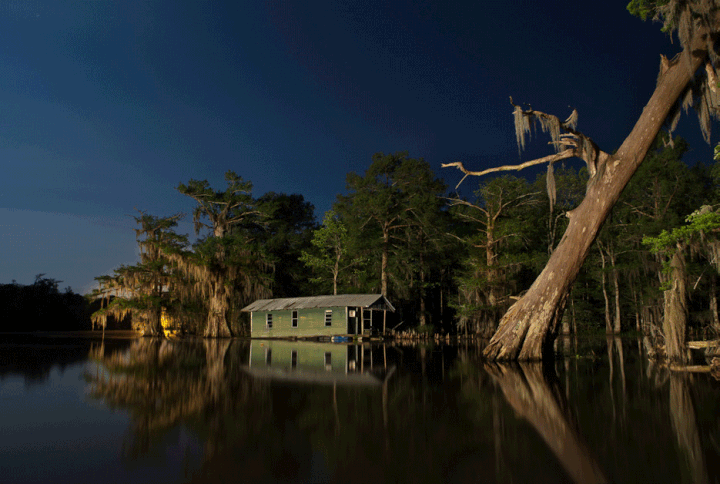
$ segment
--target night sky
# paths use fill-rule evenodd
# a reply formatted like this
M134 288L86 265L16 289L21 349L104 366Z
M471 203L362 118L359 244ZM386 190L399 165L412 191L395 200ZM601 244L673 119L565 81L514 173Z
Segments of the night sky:
M661 52L671 57L678 49L656 24L634 18L625 10L626 1L586 2L545 1L487 2L451 2L436 0L378 2L325 0L300 1L56 0L0 0L0 283L31 283L40 272L81 293L93 288L93 278L137 261L134 233L136 208L160 216L192 211L192 200L179 194L174 187L193 178L209 180L216 189L224 186L223 175L229 168L253 183L255 197L270 191L301 194L315 206L318 220L344 189L347 172L365 172L375 152L408 151L411 157L424 158L452 188L461 179L460 172L439 168L442 162L463 161L469 169L516 163L551 153L544 137L536 136L520 159L516 145L509 98L563 118L574 108L579 112L578 129L593 138L605 152L615 151L633 126L654 88ZM696 119L684 116L677 131L692 143L687 162L710 162L711 148L702 143ZM477 179L464 182L469 193Z

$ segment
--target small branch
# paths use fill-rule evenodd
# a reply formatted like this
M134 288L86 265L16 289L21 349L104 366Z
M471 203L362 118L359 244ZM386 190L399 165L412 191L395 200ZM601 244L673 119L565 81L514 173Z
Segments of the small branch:
M633 213L652 219L656 218L652 215L644 212L637 207L627 202L623 202L626 206L630 207Z
M676 372L697 373L708 373L712 370L710 366L702 365L689 365L685 366L672 364L667 367L672 371Z
M504 209L511 205L519 200L525 199L514 206L519 207L528 204L534 203L534 200L529 198L540 194L540 192L533 192L527 194L521 195L501 205L501 209Z
M689 349L701 349L715 347L720 346L720 340L710 340L708 341L689 341L686 343Z
M533 160L528 161L518 165L506 165L498 167L495 167L480 171L471 171L466 169L462 162L443 163L441 166L442 168L455 166L466 175L456 187L456 190L467 176L483 176L490 173L502 171L518 171L533 166L541 164L555 162L564 159L570 158L575 156L575 149L568 149L556 154Z
M479 211L488 217L490 217L489 212L485 209L465 200L457 198L446 198L448 201L450 206L454 206L463 205L473 208ZM464 215L463 213L459 215Z

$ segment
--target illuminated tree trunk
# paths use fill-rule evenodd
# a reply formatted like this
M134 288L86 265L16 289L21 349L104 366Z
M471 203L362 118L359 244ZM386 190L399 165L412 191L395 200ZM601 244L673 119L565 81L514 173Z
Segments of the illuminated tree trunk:
M216 281L213 285L213 291L211 295L207 323L204 336L211 338L223 338L232 337L227 323L226 315L229 305L228 296L222 281Z
M685 337L687 321L687 298L685 262L680 247L673 255L670 265L672 273L671 275L672 287L664 292L664 307L663 330L665 341L665 350L667 359L677 363L684 364L687 360L687 351L685 343Z
M621 308L619 280L619 275L616 263L616 257L614 251L610 251L610 258L612 270L613 283L615 304L614 309L614 333L621 333Z
M161 311L157 310L153 310L147 315L148 319L145 323L145 330L142 336L164 336L164 333L161 322Z
M710 304L710 309L712 317L712 327L716 333L720 333L720 317L718 313L717 285L717 277L714 273L710 277L711 285Z
M388 296L388 274L389 252L389 225L387 224L383 226L383 242L381 258L381 294Z
M499 272L495 267L496 257L495 250L496 242L494 236L494 223L488 223L487 232L486 257L487 271L486 275L488 284L488 306L495 307L498 303L499 297L497 283Z
M338 280L340 269L341 252L338 250L336 253L335 262L332 273L333 273L333 295L337 295Z
M601 283L602 289L605 305L605 309L604 314L605 318L606 334L612 333L612 326L610 316L610 304L606 284L606 262L604 252L600 246L599 251L601 258Z
M161 323L162 307L155 307L147 313L148 320L146 323L146 330L143 335L146 336L160 336L164 338L165 334ZM160 298L162 295L162 284L156 281L154 285L153 296Z
M684 50L678 61L671 64L660 77L656 89L632 131L615 155L602 153L598 156L594 174L589 181L585 197L578 207L567 214L570 220L567 230L544 269L526 294L509 309L502 319L497 331L484 351L485 357L492 360L538 360L552 354L552 349L569 291L581 268L598 232L626 185L641 163L661 128L668 114L703 61L705 54L704 47L705 38L699 38Z

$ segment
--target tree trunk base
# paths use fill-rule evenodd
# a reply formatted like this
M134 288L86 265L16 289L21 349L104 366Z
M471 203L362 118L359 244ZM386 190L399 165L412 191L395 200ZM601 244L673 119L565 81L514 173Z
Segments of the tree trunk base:
M206 328L204 334L204 338L228 338L232 337L227 321L226 315L229 308L228 298L222 286L218 283L211 299L210 304Z
M228 338L232 337L232 335L223 316L216 314L211 314L208 318L208 323L204 335L205 338Z
M546 359L551 359L554 353L553 345L562 316L567 296L567 291L562 295L549 298L528 298L529 292L525 297L514 304L502 318L497 331L483 352L485 359L496 361L536 361Z

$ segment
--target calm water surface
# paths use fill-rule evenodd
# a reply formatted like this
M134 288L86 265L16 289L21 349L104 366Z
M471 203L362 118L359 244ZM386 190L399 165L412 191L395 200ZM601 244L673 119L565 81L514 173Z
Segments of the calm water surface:
M562 356L550 365L491 365L481 362L478 346L444 346L358 345L258 340L166 341L133 338L93 339L26 335L0 338L0 480L5 483L70 482L605 482L718 482L720 478L720 383L708 374L676 374L647 363L636 340L616 338L558 342Z

